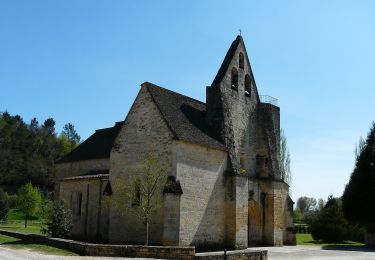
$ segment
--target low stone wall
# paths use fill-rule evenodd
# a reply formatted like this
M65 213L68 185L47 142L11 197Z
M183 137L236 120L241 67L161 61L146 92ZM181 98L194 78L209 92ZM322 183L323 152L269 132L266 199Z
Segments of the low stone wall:
M366 232L365 237L365 242L367 246L375 247L375 233L370 233Z
M55 238L49 238L41 235L20 233L21 232L13 232L4 230L0 230L0 234L17 238L35 243L48 245L72 251L81 255L94 256L124 257L145 258L156 258L182 260L191 260L195 259L199 260L224 259L232 260L230 259L267 260L267 251L257 251L249 249L233 251L228 251L224 257L224 252L203 253L195 254L195 247L156 246L121 245L97 244L82 242L71 240Z
M220 259L235 260L266 260L268 259L268 255L266 250L262 250L244 249L245 250L241 250L229 251L225 253L223 252L198 253L197 252L194 259L199 260L216 260Z

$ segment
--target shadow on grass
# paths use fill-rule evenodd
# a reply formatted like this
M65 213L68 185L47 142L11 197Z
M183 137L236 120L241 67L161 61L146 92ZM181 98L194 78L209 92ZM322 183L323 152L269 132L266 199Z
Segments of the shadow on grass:
M23 240L20 239L15 241L10 241L0 242L0 245L43 245L41 244L36 243Z
M340 244L336 245L332 244L334 245L330 245L322 246L323 251L324 250L335 250L348 251L352 251L369 252L375 252L375 247L361 246L354 246L349 244L345 245L346 244Z

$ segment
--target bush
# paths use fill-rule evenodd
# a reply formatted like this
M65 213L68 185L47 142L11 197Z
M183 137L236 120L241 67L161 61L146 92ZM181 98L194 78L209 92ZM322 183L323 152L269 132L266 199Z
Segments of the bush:
M319 213L317 217L312 221L311 228L311 233L315 241L316 240L320 240L324 242L341 242L347 240L363 241L363 236L364 234L362 226L352 224L347 221L344 217L343 213L342 208L339 204L338 200L330 196L325 206Z
M60 238L68 238L70 234L72 227L72 215L70 210L63 201L59 200L54 202L49 208L47 212L47 218L45 224L42 228L42 233L46 234L49 236Z
M9 197L7 193L5 192L0 188L0 220L5 221L7 220L7 217L9 209Z

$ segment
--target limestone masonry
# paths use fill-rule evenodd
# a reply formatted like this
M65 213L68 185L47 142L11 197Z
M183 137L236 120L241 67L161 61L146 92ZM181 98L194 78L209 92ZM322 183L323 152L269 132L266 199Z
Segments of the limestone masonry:
M116 189L114 183L127 180L136 174L134 170L148 153L154 153L162 163L169 165L169 171L161 209L154 215L150 227L150 242L157 245L180 246L195 246L199 249L220 248L242 249L254 245L272 245L295 244L292 219L293 203L288 194L289 187L284 181L280 173L280 108L272 101L262 99L258 92L242 36L236 36L211 86L207 87L206 104L147 82L143 83L136 99L124 121L116 123L114 127L98 130L78 147L58 162L57 180L55 189L58 198L65 200L72 209L74 225L72 236L78 239L89 241L102 241L112 243L144 243L146 234L143 223L127 212L119 214L110 203L104 203L106 197L116 198Z

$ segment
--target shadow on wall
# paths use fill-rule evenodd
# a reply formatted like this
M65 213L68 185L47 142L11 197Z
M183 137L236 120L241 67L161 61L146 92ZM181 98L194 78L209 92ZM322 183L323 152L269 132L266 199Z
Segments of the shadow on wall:
M197 252L217 251L226 248L225 241L225 210L224 212L225 204L225 177L224 175L225 169L222 168L227 164L224 161L214 169L218 174L214 183L205 183L201 182L196 184L202 186L197 189L206 189L210 190L209 198L206 203L204 211L201 216L198 226L193 236L191 245L195 246ZM212 167L203 170L213 171ZM205 197L200 200L194 200L197 201L205 201Z

